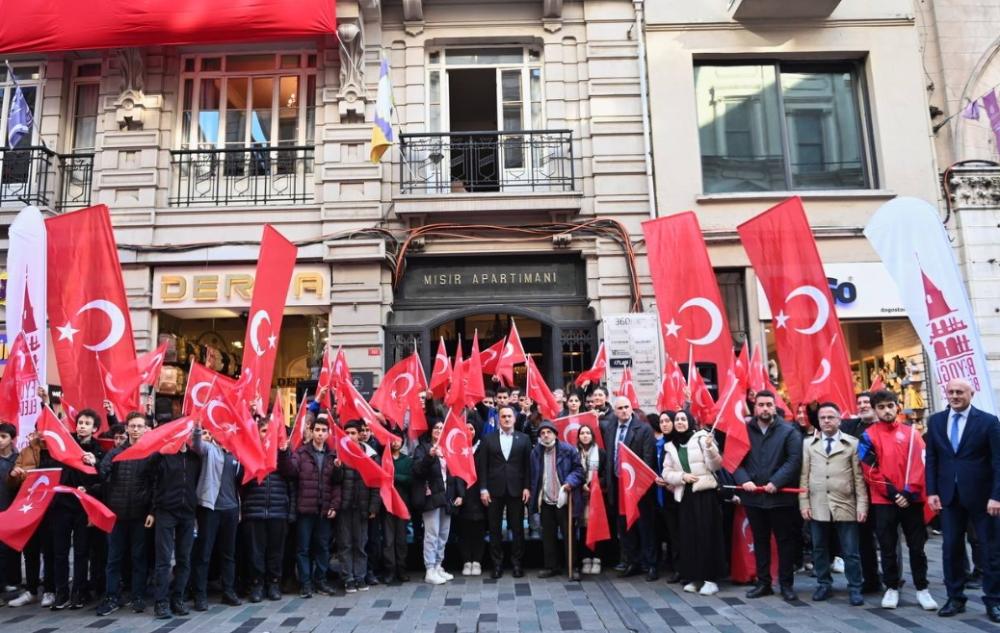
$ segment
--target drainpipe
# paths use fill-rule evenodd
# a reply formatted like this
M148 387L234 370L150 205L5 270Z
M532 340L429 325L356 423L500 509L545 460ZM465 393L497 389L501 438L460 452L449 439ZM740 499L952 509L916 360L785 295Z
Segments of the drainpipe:
M645 163L647 184L649 194L650 212L650 218L655 219L658 215L654 180L652 154L650 113L649 106L646 55L644 17L644 0L633 0L635 15L635 26L638 48L639 77Z

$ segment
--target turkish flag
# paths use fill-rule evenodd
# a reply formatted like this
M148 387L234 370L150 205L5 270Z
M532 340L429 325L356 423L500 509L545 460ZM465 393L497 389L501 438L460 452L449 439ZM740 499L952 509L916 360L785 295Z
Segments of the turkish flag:
M599 384L603 382L605 378L607 369L608 361L607 353L604 341L602 341L599 348L591 369L582 372L575 378L575 385L580 386L590 383Z
M256 424L247 408L244 400L234 401L237 395L214 382L210 386L207 405L196 414L202 421L203 427L208 430L216 441L238 459L244 468L244 483L250 481L261 469L265 468L266 459Z
M341 389L338 395L338 409L341 426L352 420L360 420L369 425L374 432L377 425L387 436L388 433L381 424L378 415L358 391L353 382L349 381L341 385ZM384 440L379 438L380 443Z
M415 438L427 431L429 427L427 422L423 399L421 398L421 394L425 394L428 390L428 381L423 369L423 364L415 351L411 358L415 372L418 377L418 390L414 392L410 395L409 410L410 415L409 422L409 436Z
M134 368L129 368L132 375L125 378L135 386L130 389L123 388L115 384L112 373L98 357L97 361L99 376L106 400L111 401L115 414L122 421L129 412L135 410L132 403L138 400L138 387L139 375Z
M452 380L452 370L447 353L443 337L439 339L439 345L433 366L432 371L429 388L433 395L437 399L442 399L446 394L449 384Z
M327 409L332 409L332 403L331 394L334 390L334 379L333 364L329 346L324 349L321 367L317 383L317 393L322 392L319 398L321 406Z
M457 415L455 410L450 410L446 416L445 422L442 430L440 445L449 472L465 481L467 485L471 487L477 479L475 464L469 433L463 416Z
M138 357L126 366L106 368L101 363L105 390L109 394L132 394L137 391L141 385L155 386L162 368L164 358L169 341L164 341L159 347ZM119 411L119 418L129 411ZM114 403L116 398L109 397Z
M391 448L387 445L381 457L382 469L384 473L384 478L380 488L380 496L386 511L391 514L404 520L410 520L410 513L403 499L394 485L394 480L395 468Z
M192 415L201 411L207 406L210 399L210 393L216 386L225 390L235 389L236 381L212 370L192 360L187 379L184 401L182 411L185 416Z
M624 397L628 399L633 409L640 409L638 398L634 384L630 367L626 366L623 371L619 387L613 394L617 397Z
M114 512L97 499L86 492L70 486L58 485L53 488L54 492L59 493L70 494L76 497L79 501L88 518L89 523L103 532L110 534L116 522L116 516Z
M619 466L617 471L619 491L619 513L626 517L627 530L631 528L640 515L639 502L654 483L657 475L648 465L624 444L621 444L618 449Z
M354 441L338 426L334 425L332 429L336 448L336 455L345 466L357 470L366 486L379 489L386 476L382 468L368 456L365 450L358 442Z
M258 484L262 483L267 475L277 470L278 452L283 441L281 437L285 424L282 402L279 390L276 396L268 422L267 429L262 444L265 458L264 467L255 474Z
M715 364L718 376L723 376L733 364L733 341L717 281L696 215L689 211L642 223L654 293L661 324L665 349L670 357L681 358L693 345L698 360Z
M748 350L748 343L745 342L741 348L739 353L733 366L734 373L738 381L745 385L749 384L748 375L750 362Z
M337 353L334 357L331 369L330 392L327 392L321 400L321 405L332 411L332 401L330 397L331 393L336 394L337 398L341 399L345 385L349 384L353 385L352 375L346 359L346 355L342 347L338 347Z
M737 227L741 240L765 293L773 315L773 325L779 359L792 402L803 402L810 382L832 344L830 388L834 393L853 393L853 383L847 351L831 293L814 238L799 197L793 197L777 205ZM852 400L843 412L853 412L855 407Z
M505 346L505 340L501 339L485 350L481 351L480 358L482 373L492 376L496 374L496 368Z
M417 395L419 377L416 373L413 366L413 356L411 355L397 363L386 372L371 399L370 404L381 412L385 417L396 425L401 427L404 421L406 411L410 406L411 392Z
M36 431L44 439L46 448L55 460L67 466L88 474L96 475L97 471L94 467L83 462L84 451L75 438L48 407L43 407L36 424Z
M470 355L468 359L464 364L463 378L464 382L464 403L468 406L474 406L485 398L485 385L483 379L483 370L482 366L478 340L478 331L475 331Z
M839 335L834 335L817 368L811 380L807 385L802 404L807 404L815 401L820 402L831 401L838 405L842 412L852 411L855 407L855 401L853 389L844 392L844 387L853 385L853 381L847 385L832 378L841 373L835 366L838 361L837 349L839 342ZM850 375L849 365L846 372Z
M304 392L292 428L290 436L290 450L294 452L304 443L304 439L306 428L305 418L308 411L306 404L308 393Z
M464 389L465 385L464 376L464 365L461 340L456 343L456 349L453 367L451 371L451 383L444 400L445 405L450 408L460 408L464 406L465 400Z
M514 384L513 371L514 364L525 362L525 353L513 318L511 318L511 329L507 337L503 352L497 364L495 375L499 377L505 385L510 386Z
M102 204L85 209L57 215L46 220L48 262L48 318L64 397L80 407L102 410L104 391L97 362L98 358L108 367L124 367L135 361L136 355L130 317L117 250L107 207ZM128 403L130 408L137 409L139 405L137 392Z
M190 442L195 425L195 419L189 416L185 416L146 431L137 442L116 455L112 460L114 462L143 459L156 453L163 454L174 454L180 451L181 447Z
M561 408L554 395L545 382L532 357L527 355L525 359L526 365L526 394L538 407L539 411L545 419L552 420L561 414Z
M666 359L657 395L657 410L662 411L678 411L683 408L686 399L684 391L686 383L683 373L677 363L668 355Z
M688 385L690 392L691 406L691 411L700 422L704 423L713 417L716 405L709 390L695 364L689 362L688 381Z
M725 395L718 405L716 428L726 435L725 447L723 452L722 467L729 472L734 472L740 465L750 449L750 442L745 418L746 410L745 390L741 390L742 384L732 371L729 375L730 383L727 388Z
M611 538L610 527L602 490L600 484L600 477L595 476L589 484L590 489L585 542L588 548L593 552L597 543Z
M875 378L868 389L869 393L873 393L877 391L886 389L886 387L881 375L882 374L876 374Z
M753 352L749 364L747 378L747 385L750 390L756 392L770 389L770 381L762 359L761 346L756 346Z
M601 449L605 448L602 434L600 431L600 420L598 415L594 410L557 418L551 420L553 424L557 427L559 439L573 446L577 446L578 436L580 428L584 426L588 426L592 432L595 441Z
M0 420L9 421L20 433L19 422L22 410L26 415L29 410L38 411L40 406L40 400L35 389L38 383L38 379L30 350L22 333L18 333L8 351L8 357L4 373L0 381Z
M756 562L754 552L754 543L752 531L743 506L735 503L732 532L731 567L730 577L733 583L744 584L752 582L756 579ZM771 546L771 576L775 579L778 575L778 559L776 539L772 535Z
M249 401L261 401L263 411L267 408L282 319L290 283L297 256L297 248L270 225L265 225L254 280L254 288L244 344L241 377L249 371L249 383L240 396Z
M37 469L29 471L16 496L8 509L0 513L0 542L17 551L22 551L43 519L50 503L54 497L54 489L60 480L62 469L54 468L52 469Z

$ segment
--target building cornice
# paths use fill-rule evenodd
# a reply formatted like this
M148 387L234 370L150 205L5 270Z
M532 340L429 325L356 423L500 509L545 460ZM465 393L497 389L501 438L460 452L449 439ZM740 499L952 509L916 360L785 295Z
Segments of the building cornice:
M857 28L904 27L913 27L916 21L911 15L896 18L864 19L852 20L848 19L830 20L787 20L706 22L696 23L649 23L646 27L647 32L706 31L751 31L755 32L776 31L792 31L810 29L827 29L851 27Z

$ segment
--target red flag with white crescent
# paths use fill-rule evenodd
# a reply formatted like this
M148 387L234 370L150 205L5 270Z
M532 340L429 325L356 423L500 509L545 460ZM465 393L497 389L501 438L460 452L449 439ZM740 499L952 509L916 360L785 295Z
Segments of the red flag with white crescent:
M197 362L192 361L187 377L185 394L182 411L185 416L196 414L205 408L211 398L210 393L215 385L224 390L233 390L236 386L236 380L214 371Z
M441 447L447 467L450 473L462 479L471 487L477 479L474 456L471 446L471 441L464 417L457 415L455 410L449 410L443 427L439 446Z
M711 393L703 379L695 364L691 362L689 372L688 386L690 391L691 406L691 411L699 421L703 423L713 418L716 405Z
M620 383L618 389L613 393L617 397L626 397L629 401L633 409L639 409L640 407L630 367L626 366L623 371Z
M255 274L253 294L243 349L244 353L240 377L250 371L249 383L242 390L240 396L249 402L260 401L262 411L267 409L283 314L289 287L297 255L297 248L270 225L265 225Z
M195 419L189 416L185 416L146 431L135 444L131 445L116 455L112 460L114 462L143 459L157 453L166 455L178 453L182 447L190 442L195 426Z
M792 402L803 402L810 382L832 344L830 386L835 393L853 393L853 382L845 341L815 240L799 198L792 197L738 226L737 231L764 291L773 316L773 326L779 359ZM853 412L856 406L851 398L844 412Z
M216 441L238 459L244 468L244 484L253 479L256 474L266 467L266 458L257 426L244 400L236 400L235 395L214 381L209 391L207 405L197 414L204 428L208 430Z
M508 334L504 349L497 364L495 376L498 376L505 385L510 386L514 385L513 371L514 365L525 362L525 353L513 318L511 318L511 328Z
M755 392L770 389L770 381L766 370L763 363L761 347L757 345L752 353L748 368L747 385L749 389Z
M483 379L483 370L481 362L481 357L478 340L478 330L474 334L471 352L469 357L464 364L463 378L464 384L463 389L464 403L468 406L474 406L482 400L485 396L485 385Z
M526 367L526 394L538 407L539 412L543 415L545 419L551 420L557 417L562 410L554 395L545 382L532 357L527 355L525 359Z
M730 372L728 376L728 383L723 397L717 405L716 420L716 427L720 432L725 434L726 438L722 459L722 465L725 470L733 472L737 469L750 450L750 443L746 421L746 406L745 389L734 373Z
M45 446L54 459L67 466L88 474L97 475L95 467L82 462L85 452L74 437L48 407L43 407L36 424L36 431L45 442Z
M18 333L8 351L8 357L4 373L0 381L0 420L8 421L18 428L21 415L27 416L29 411L38 412L41 405L36 390L38 379L27 342L23 334Z
M390 421L397 426L402 426L408 406L410 393L418 390L418 377L414 371L412 357L408 357L399 361L386 372L370 400L370 404L377 409Z
M578 436L581 427L588 426L593 434L594 440L600 448L604 449L604 442L600 428L600 420L598 415L594 410L557 418L551 420L557 429L559 439L568 443L572 446L577 446Z
M48 315L51 335L64 397L80 407L102 410L104 391L97 362L98 356L107 367L124 367L134 362L136 355L130 316L117 249L108 210L104 204L73 212L56 215L45 220L48 238ZM139 409L139 399L137 391L126 403L128 409Z
M98 377L101 382L105 398L111 402L115 413L119 420L124 420L125 416L132 410L131 405L133 397L137 397L139 375L133 368L129 369L134 375L125 379L135 385L131 390L118 386L114 381L112 373L98 357L97 361L98 369Z
M619 503L619 513L626 517L627 530L631 528L633 524L639 517L639 502L655 481L657 474L640 458L624 444L618 446L619 463L618 467Z
M8 509L0 513L0 542L17 551L22 551L44 518L49 505L54 497L54 489L59 483L63 469L53 468L51 469L37 469L29 471L18 492Z
M308 411L306 404L308 393L304 391L290 435L290 450L294 452L304 443L304 439L306 428L305 418Z
M600 384L604 382L607 370L608 361L607 352L604 340L600 344L596 357L591 368L582 372L576 377L575 382L576 386L582 386L588 383Z
M439 339L439 345L432 369L429 388L436 399L442 399L446 395L449 383L452 381L452 370L443 337Z
M716 364L717 376L724 376L733 363L733 341L717 281L696 215L690 211L648 221L642 223L646 242L651 276L666 352L673 358L683 358L690 346L694 346L697 360Z
M845 385L833 378L840 372L835 366L838 360L836 350L839 336L835 334L821 359L819 365L807 386L801 404L807 404L815 401L820 402L830 401L838 405L842 412L853 410L856 405L853 390L844 392ZM849 366L846 371L850 372Z
M263 438L262 443L265 458L264 467L255 474L258 483L262 483L267 475L277 470L278 452L283 441L282 437L285 424L284 414L280 391L278 391L268 421L266 432Z
M88 519L88 522L103 532L110 534L116 522L117 516L109 508L100 501L88 493L77 488L61 485L57 485L52 490L57 493L70 494L77 498Z
M345 466L358 471L365 485L371 488L379 488L385 478L385 472L366 452L360 444L349 437L344 430L335 424L332 429L335 445L336 455Z
M591 551L595 551L596 543L612 538L603 494L600 484L600 477L595 476L590 483L587 525L585 540L586 545Z
M492 376L496 374L496 368L504 349L506 343L505 339L501 339L480 353L480 361L483 374Z
M668 355L666 359L657 394L657 411L677 411L683 408L686 399L684 391L686 384L684 375L676 361Z
M444 399L445 405L450 408L462 408L465 402L464 389L465 385L464 376L465 369L464 368L465 363L463 359L462 346L460 338L456 345L456 349L453 366L451 372L451 382Z
M387 445L382 455L381 461L384 478L380 488L380 495L383 505L388 513L404 520L410 520L410 513L403 498L395 487L394 479L395 471L395 466L392 455L391 447Z

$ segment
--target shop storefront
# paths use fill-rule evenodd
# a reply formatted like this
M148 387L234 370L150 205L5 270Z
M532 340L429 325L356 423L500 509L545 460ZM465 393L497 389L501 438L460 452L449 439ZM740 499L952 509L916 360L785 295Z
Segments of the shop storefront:
M153 325L158 343L168 342L165 364L157 390L157 412L179 414L185 388L185 378L191 362L196 361L227 376L237 376L241 366L248 311L251 303L255 268L251 265L199 267L166 267L153 269ZM294 270L286 301L272 387L279 392L287 414L294 410L297 397L316 375L327 336L330 301L330 268L322 264L298 264Z
M865 391L879 376L887 387L900 394L904 410L909 418L916 421L924 420L935 404L928 399L932 390L927 382L930 378L925 371L925 356L920 340L901 303L894 283L881 262L863 263L829 263L824 266L846 341L856 392ZM771 323L771 313L762 289L758 283L759 316L766 337L768 362L772 377L781 380Z

